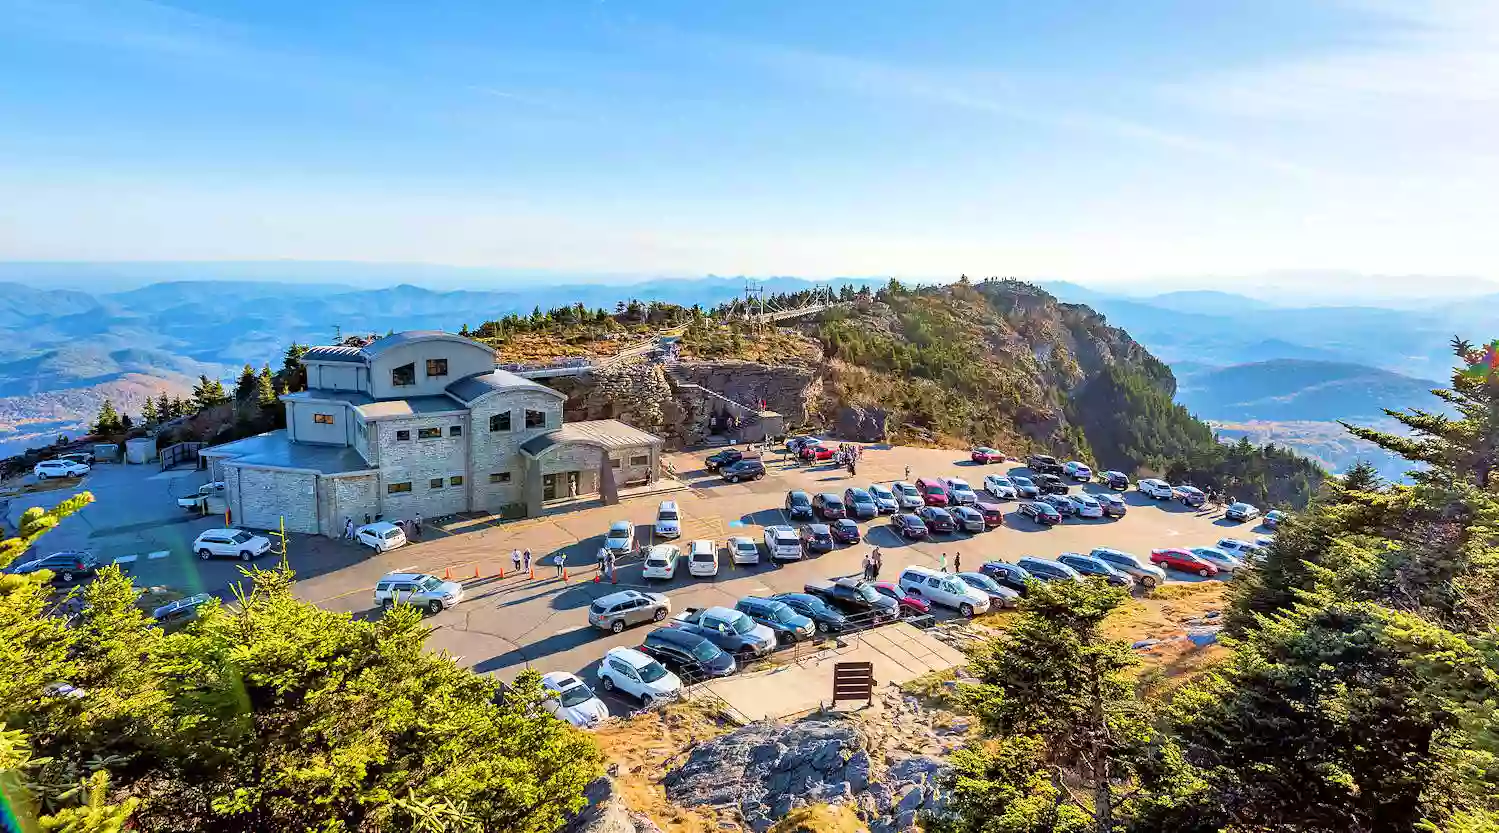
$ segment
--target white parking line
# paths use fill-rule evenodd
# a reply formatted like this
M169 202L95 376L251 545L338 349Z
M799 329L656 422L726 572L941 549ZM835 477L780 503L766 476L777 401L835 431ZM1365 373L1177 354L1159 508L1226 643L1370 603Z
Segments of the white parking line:
M581 626L576 626L557 630L554 635L563 635L582 630L584 630L587 626L579 625Z
M138 560L138 555L126 555L124 556L120 556L115 558L112 563L119 564L126 564L133 563Z
M153 551L147 555L147 559L154 560L166 558L170 556L170 551Z

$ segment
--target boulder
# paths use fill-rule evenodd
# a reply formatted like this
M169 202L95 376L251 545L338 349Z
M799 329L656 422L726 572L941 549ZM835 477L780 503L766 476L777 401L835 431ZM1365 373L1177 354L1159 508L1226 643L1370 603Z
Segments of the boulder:
M589 784L584 793L587 803L583 809L569 821L563 829L566 833L662 833L661 829L646 816L628 810L618 798L616 786L610 777L600 777Z
M872 443L885 441L887 437L887 413L883 408L873 407L845 406L838 409L836 416L835 433L837 437L853 441Z

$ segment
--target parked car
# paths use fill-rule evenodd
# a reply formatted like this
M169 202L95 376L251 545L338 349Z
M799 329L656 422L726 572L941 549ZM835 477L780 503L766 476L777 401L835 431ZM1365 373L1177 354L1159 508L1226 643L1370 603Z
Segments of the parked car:
M156 624L168 630L179 628L197 619L202 606L215 598L208 594L197 594L170 602L156 608L152 612L152 618Z
M981 566L979 571L990 577L1002 586L1012 589L1023 596L1027 593L1026 582L1034 579L1024 568L1017 565L1001 561L986 561Z
M702 636L676 628L662 627L651 631L647 634L639 650L670 668L674 668L689 680L729 676L737 670L737 663L733 657Z
M662 621L671 613L670 599L663 594L641 592L634 590L622 590L596 599L589 607L588 622L593 627L617 633L622 632L625 628L645 623Z
M892 517L890 525L901 538L909 540L922 539L928 537L929 533L927 527L920 517L914 514L902 513Z
M825 461L833 458L835 452L833 448L822 444L804 444L798 453L801 458L806 461Z
M772 599L756 597L744 597L735 604L735 609L747 615L757 623L771 630L779 642L787 644L811 638L815 633L816 625L810 618L797 612L786 603Z
M1048 494L1065 495L1070 494L1070 485L1059 476L1054 474L1039 474L1034 479L1034 484L1042 495Z
M726 607L717 606L703 609L689 607L668 621L667 626L702 636L723 650L738 658L762 657L774 650L778 642L775 632L764 625L757 623L742 611Z
M902 571L898 584L906 594L924 599L932 603L956 610L964 617L969 617L987 612L991 605L990 598L984 593L972 587L953 575L919 566L909 566Z
M1187 550L1179 548L1164 548L1153 550L1150 556L1150 562L1166 568L1194 574L1205 578L1215 576L1220 572L1216 566L1202 559L1195 554Z
M836 494L827 492L817 494L813 499L813 506L815 514L824 520L831 520L844 517L846 512L842 499Z
M970 587L988 596L991 608L1013 608L1017 606L1021 595L1015 590L1001 585L994 579L980 572L972 572L967 571L957 574L956 578L962 581Z
M945 483L948 493L950 506L963 505L971 505L977 502L978 496L966 481L960 478L946 478Z
M914 615L924 615L930 613L931 605L927 600L907 594L896 582L886 581L870 582L876 591L896 601L899 606L898 610L902 617Z
M581 679L569 672L555 671L542 675L541 682L543 693L542 707L555 717L578 728L593 728L609 717L607 707Z
M852 519L844 518L833 522L830 527L834 539L841 544L858 544L862 538L858 525Z
M1174 493L1172 487L1165 481L1152 478L1138 480L1136 485L1139 492L1153 499L1164 500L1172 498Z
M628 554L634 551L635 547L634 539L635 529L634 524L626 519L612 522L605 536L604 545L609 551L617 556Z
M726 545L734 565L758 564L760 559L759 546L752 538L741 536L730 537Z
M1021 567L1032 577L1041 581L1080 580L1081 576L1076 570L1059 562L1032 556L1024 556L1017 561L1017 565Z
M1026 466L1032 473L1053 473L1060 474L1063 470L1062 466L1053 456L1041 454L1031 454L1026 459Z
M894 514L900 510L900 503L894 492L889 488L879 484L872 484L868 490L875 502L880 514Z
M1215 547L1232 555L1247 564L1252 561L1263 557L1264 549L1260 544L1233 538L1222 538L1216 542Z
M1103 505L1092 496L1084 493L1080 493L1067 496L1074 506L1077 516L1083 518L1103 518L1105 513Z
M1127 490L1130 484L1128 476L1121 472L1114 470L1110 470L1099 473L1098 478L1101 483L1109 488L1122 491Z
M1260 510L1256 507L1250 504L1242 502L1237 502L1228 506L1225 510L1224 515L1225 519L1235 521L1246 522L1260 516Z
M200 513L204 512L208 500L215 495L224 491L225 485L223 481L216 481L199 486L195 493L187 497L177 499L177 505L186 510Z
M463 599L464 591L460 582L444 581L432 575L406 572L391 572L381 577L377 583L373 596L375 605L388 611L397 604L408 604L434 614L458 604Z
M14 575L25 575L44 570L50 570L57 581L68 583L97 574L99 565L94 556L88 551L64 551L38 557L23 557L5 569L6 573Z
M1093 476L1091 468L1079 461L1067 461L1063 466L1063 474L1067 477L1080 482L1086 482L1091 480Z
M1088 555L1106 563L1113 568L1134 578L1139 584L1148 589L1164 584L1168 578L1164 570L1130 553L1111 548L1095 548Z
M810 495L804 491L794 490L787 493L785 501L785 510L789 519L793 520L810 519L814 517L812 499Z
M1041 497L1040 501L1054 508L1062 517L1070 517L1078 514L1078 507L1067 495L1048 494Z
M940 479L918 478L915 484L923 499L924 505L931 506L945 507L949 504L950 498L945 484Z
M39 462L34 466L33 473L40 480L44 480L54 477L81 477L89 473L90 466L75 461L59 459L53 459Z
M647 707L655 702L674 698L680 695L682 684L679 678L656 660L641 651L626 647L615 647L606 652L598 671L600 686L606 691L621 691L634 697Z
M846 513L854 518L865 519L877 517L880 512L878 504L869 492L860 488L850 488L845 490L843 497L843 504L846 508Z
M377 553L389 551L405 545L409 542L402 527L389 522L382 521L360 526L355 533L356 542L370 547Z
M796 612L811 619L814 623L817 631L821 633L832 633L843 632L851 626L845 615L822 599L816 596L804 593L783 593L773 596L772 600L785 603Z
M1220 574L1236 572L1244 567L1244 562L1230 553L1215 547L1199 547L1190 548L1191 552L1199 558L1212 564L1218 568Z
M985 446L975 447L971 452L970 458L973 463L986 464L998 462L1004 462L1005 456L1002 452Z
M742 481L762 479L766 474L766 469L762 461L757 459L744 459L723 467L721 471L721 476L726 482L735 483Z
M718 549L715 541L706 539L695 540L689 545L688 556L688 567L689 575L696 577L712 577L718 574Z
M1280 523L1288 517L1288 513L1278 510L1272 510L1264 514L1260 524L1269 529L1276 529Z
M1102 493L1092 496L1101 504L1105 517L1124 517L1128 511L1127 501L1120 495L1112 493Z
M954 520L956 525L966 532L985 532L988 528L982 513L972 506L960 506L952 507L950 513Z
M902 481L898 481L892 484L892 491L895 495L900 509L905 510L918 508L926 504L921 492L913 484Z
M1206 495L1199 489L1193 486L1187 485L1179 485L1174 488L1175 497L1184 505L1191 507L1200 507L1206 503Z
M1000 505L981 500L973 508L980 513L986 529L992 529L1003 525L1004 512Z
M1016 486L1010 477L1002 475L986 475L983 482L983 490L996 499L1016 499L1019 495Z
M732 448L726 448L718 451L706 458L704 462L705 468L710 471L716 471L746 458L746 454L742 451Z
M654 527L654 532L656 536L664 538L675 538L680 536L680 514L676 502L671 500L665 500L660 503Z
M833 536L831 528L828 524L816 523L802 526L801 532L801 542L805 551L809 553L824 553L832 551L836 546L836 542Z
M796 529L790 526L779 525L764 528L764 541L768 554L773 561L788 560L800 560L803 556L803 549L800 536Z
M676 569L681 556L680 550L675 545L659 544L650 547L644 560L641 575L642 579L658 579L669 580L674 578Z
M1061 523L1062 515L1050 504L1040 501L1028 501L1020 504L1018 511L1021 516L1029 518L1037 523L1049 526Z
M1030 477L1014 475L1010 475L1009 480L1015 487L1017 499L1034 499L1040 496L1041 490Z
M870 626L894 621L899 615L898 603L879 593L867 582L849 576L828 581L816 581L805 584L804 593L818 597L863 625Z
M956 530L956 522L952 515L945 509L939 506L926 506L918 510L918 515L923 523L930 533L949 533Z
M821 442L820 438L809 436L794 436L787 439L785 447L790 453L798 453L803 446L809 444L818 444Z
M59 454L56 459L69 461L83 464L91 466L95 461L95 456L93 452L89 451L78 451Z
M215 557L236 558L247 562L270 551L271 543L268 538L235 528L204 530L193 542L192 549L202 561Z
M1077 553L1062 553L1054 561L1071 568L1081 575L1102 577L1109 585L1127 587L1133 584L1132 577L1112 567L1109 563L1094 557Z

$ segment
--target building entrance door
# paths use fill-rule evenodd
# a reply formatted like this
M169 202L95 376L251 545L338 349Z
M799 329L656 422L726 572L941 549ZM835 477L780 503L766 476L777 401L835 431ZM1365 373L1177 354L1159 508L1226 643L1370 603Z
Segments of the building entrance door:
M555 474L547 474L543 476L543 499L549 501L557 498L557 482L558 476Z
M579 494L580 488L580 473L576 471L567 472L567 483L568 497L575 497Z

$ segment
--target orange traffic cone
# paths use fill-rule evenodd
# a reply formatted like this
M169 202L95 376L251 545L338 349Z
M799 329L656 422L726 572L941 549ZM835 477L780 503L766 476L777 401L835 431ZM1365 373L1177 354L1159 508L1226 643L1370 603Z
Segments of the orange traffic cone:
M506 576L503 569L503 565L501 565L499 569L499 578L502 579Z
M479 566L475 563L473 574L473 579L480 579L480 571Z
M566 583L569 578L568 573L566 567L564 567L562 574L563 581Z
M611 575L611 583L618 585L618 575L616 569Z
M601 582L601 576L596 574L593 580L593 583L597 584Z
M533 580L534 580L535 576L534 575L534 567L532 567L529 571L529 578Z
M451 575L451 567L446 567L444 574L444 580L451 580L452 576Z

